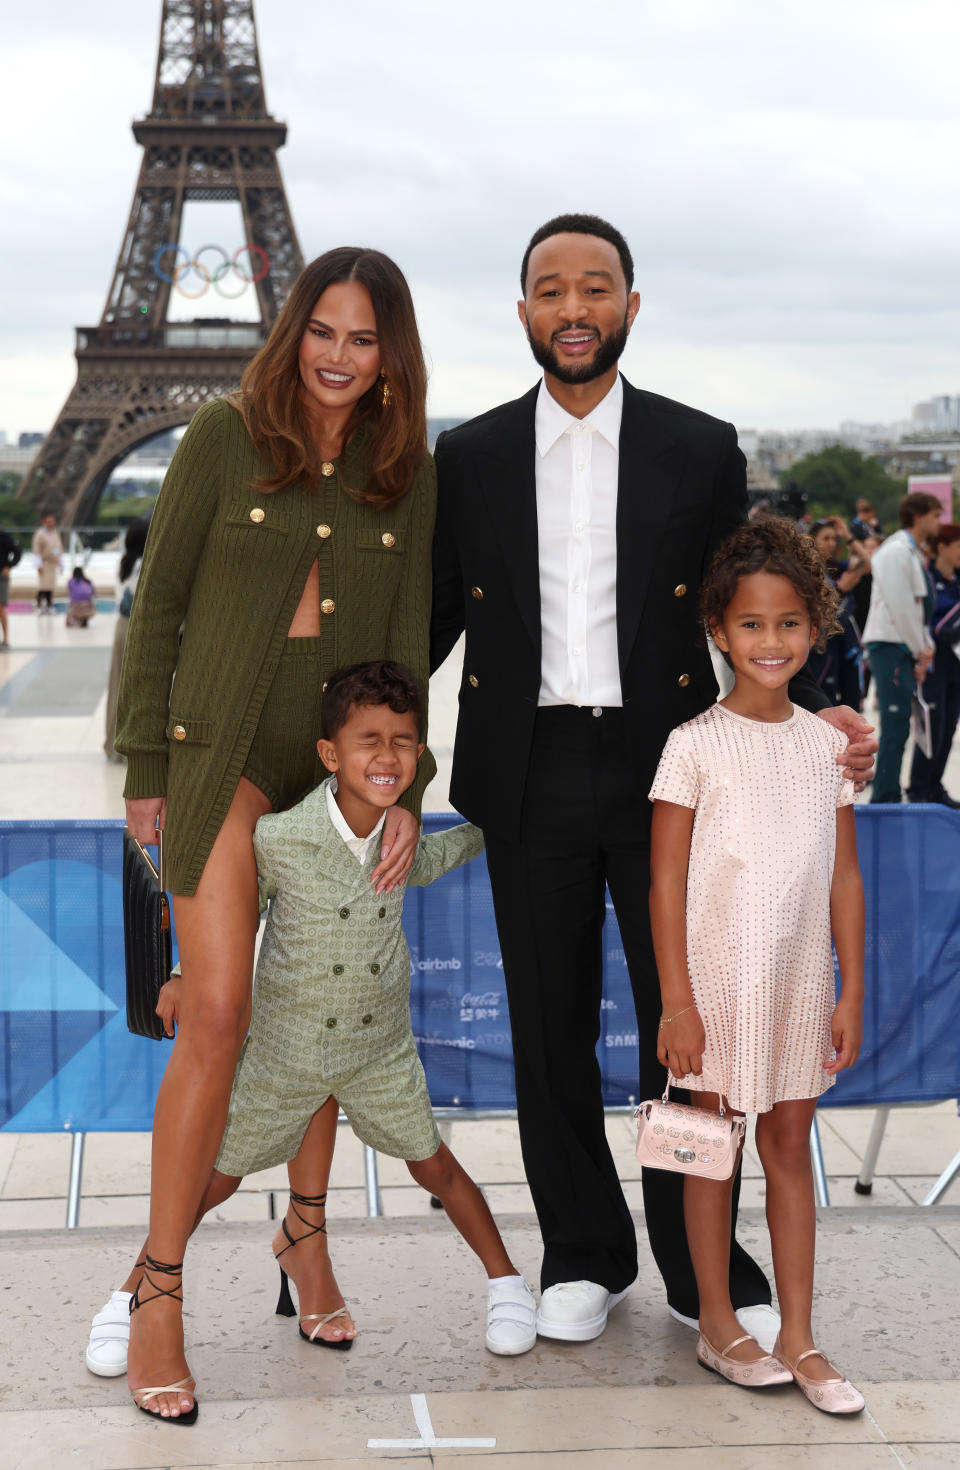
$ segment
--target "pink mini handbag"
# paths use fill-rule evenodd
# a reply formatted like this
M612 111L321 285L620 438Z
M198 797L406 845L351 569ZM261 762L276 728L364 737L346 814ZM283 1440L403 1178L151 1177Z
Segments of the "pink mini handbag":
M746 1121L743 1117L730 1118L721 1104L719 1112L668 1100L669 1081L662 1098L641 1103L635 1114L638 1124L637 1159L644 1166L681 1172L693 1176L722 1180L730 1178L737 1162L739 1145L745 1134Z

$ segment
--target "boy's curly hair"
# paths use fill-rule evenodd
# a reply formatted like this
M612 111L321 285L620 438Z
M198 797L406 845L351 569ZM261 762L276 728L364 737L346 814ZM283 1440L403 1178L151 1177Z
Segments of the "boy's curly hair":
M739 582L744 577L763 571L786 578L802 598L817 634L813 647L821 653L829 637L841 630L837 618L840 596L827 579L824 562L812 539L783 517L767 514L739 527L717 550L700 591L700 614L707 628L721 623L724 611L734 596Z
M425 703L423 686L409 668L392 660L374 660L343 667L331 673L324 687L321 711L321 736L332 741L346 722L355 706L374 707L387 706L396 714L411 713L415 718L420 738L425 736Z

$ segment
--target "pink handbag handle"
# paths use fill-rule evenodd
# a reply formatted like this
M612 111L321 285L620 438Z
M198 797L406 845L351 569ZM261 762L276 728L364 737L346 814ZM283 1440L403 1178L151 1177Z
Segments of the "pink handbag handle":
M683 1087L683 1081L675 1077L668 1068L667 1071L667 1079L661 1099L662 1103L667 1104L669 1100L668 1095L671 1084ZM718 1110L720 1118L726 1118L726 1110L723 1103L723 1094L722 1089L716 1089L718 1098ZM707 1069L705 1066L702 1075L707 1076Z

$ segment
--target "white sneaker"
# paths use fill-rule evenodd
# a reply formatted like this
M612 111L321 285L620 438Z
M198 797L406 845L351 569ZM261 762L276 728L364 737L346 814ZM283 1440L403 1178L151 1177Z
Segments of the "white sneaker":
M739 1322L765 1352L772 1353L781 1324L780 1316L772 1306L763 1304L738 1309L735 1314ZM671 1306L667 1306L670 1314L676 1321L695 1330L699 1330L699 1320L682 1314Z
M494 1354L507 1356L525 1353L535 1346L537 1331L536 1323L537 1313L535 1300L522 1275L513 1275L489 1280L486 1337L486 1348Z
M562 1340L585 1341L599 1336L605 1328L609 1311L627 1296L627 1288L618 1293L611 1293L599 1284L589 1281L582 1280L555 1284L541 1293L541 1302L536 1321L538 1335Z
M115 1291L108 1302L93 1318L85 1359L88 1370L99 1376L110 1377L124 1375L127 1370L130 1313L129 1306L132 1293Z

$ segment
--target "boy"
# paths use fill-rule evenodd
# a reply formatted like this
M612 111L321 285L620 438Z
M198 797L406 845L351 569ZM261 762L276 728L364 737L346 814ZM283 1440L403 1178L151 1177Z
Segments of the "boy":
M439 1138L409 1022L410 960L402 925L403 886L379 895L369 883L386 811L412 783L423 747L423 695L412 673L394 662L380 661L349 667L330 676L324 693L319 755L332 775L294 808L261 817L253 837L263 900L271 899L256 975L251 1026L237 1067L228 1118L206 1204L217 1203L235 1191L244 1175L294 1158L316 1113L335 1097L358 1137L386 1155L405 1159L413 1178L441 1202L454 1225L480 1258L488 1274L487 1349L499 1355L516 1355L534 1347L535 1300L509 1257L481 1192ZM420 839L408 883L424 885L478 854L484 844L479 829L465 824ZM329 1346L350 1347L349 1336L336 1341L316 1336L323 1325L347 1309L301 1319L301 1336ZM178 1006L173 981L157 1007L166 1020ZM278 1312L294 1314L283 1267ZM295 1207L317 1202L292 1195L294 1211L311 1232L314 1228Z

